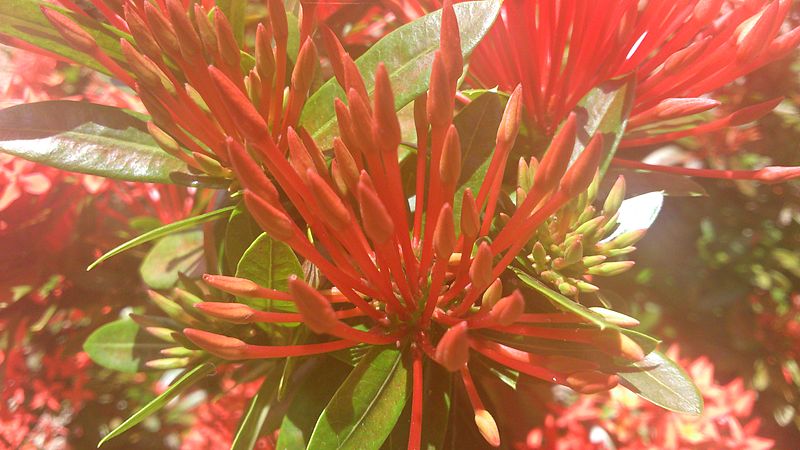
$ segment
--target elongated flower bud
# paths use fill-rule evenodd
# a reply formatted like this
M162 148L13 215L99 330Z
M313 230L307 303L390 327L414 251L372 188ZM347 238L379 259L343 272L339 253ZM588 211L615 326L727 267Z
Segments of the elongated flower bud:
M499 447L501 442L500 440L499 431L496 422L491 414L487 410L481 409L475 411L474 419L477 427L482 436L490 446L494 447Z
M478 248L469 270L470 279L475 289L482 290L489 286L494 280L492 276L492 261L493 257L490 245L483 241Z
M98 48L95 39L89 33L84 30L76 23L62 14L46 7L42 6L40 9L45 16L67 42L69 45L78 50L87 53L91 53Z
M248 190L245 190L244 197L248 210L256 221L269 236L275 239L285 242L290 240L294 237L295 227L296 227L287 214L279 210L271 205L266 201Z
M736 51L736 58L740 61L746 61L758 55L768 46L772 39L772 33L778 29L774 25L778 15L779 1L772 1L765 9L752 26L747 30L745 26L745 34L740 36Z
M141 54L125 39L120 39L120 44L123 54L128 62L131 69L136 75L138 81L142 86L156 90L162 87L173 95L175 92L175 88L158 66L145 56Z
M783 99L783 97L779 97L774 99L773 99L746 107L734 112L730 116L730 126L737 126L749 123L759 119L777 107Z
M262 23L259 23L256 33L255 53L256 57L256 67L259 74L262 79L273 79L275 68L275 63L271 40L271 36Z
M248 279L221 275L204 274L202 277L203 281L208 285L227 293L237 296L250 296L254 294L259 290L259 286L254 282Z
M346 52L342 54L342 59L345 83L344 90L348 93L352 88L365 102L369 97L364 80L357 66L350 55ZM368 103L366 109L369 111Z
M340 324L329 301L315 289L296 276L292 275L289 279L289 291L296 303L298 310L303 317L305 325L315 333L320 334L328 333Z
M602 134L597 133L591 140L585 149L576 160L565 174L560 183L560 188L567 197L571 198L586 190L593 180L598 169L604 152L603 139Z
M796 166L792 167L774 166L770 166L757 170L754 176L754 179L765 183L779 183L800 177L800 167Z
M401 131L400 124L395 109L395 102L389 78L388 71L383 63L379 63L376 71L375 78L374 110L375 128L375 142L386 152L396 152L397 148L401 141Z
M309 169L316 172L316 167L305 145L293 128L289 127L287 130L287 140L291 157L291 162L295 169L301 177L305 178L306 172Z
M238 176L240 182L249 190L269 203L274 204L279 204L279 195L273 183L267 177L261 168L239 143L230 138L226 141L228 148L228 152L232 165Z
M503 146L510 149L514 144L518 134L522 121L522 110L523 106L522 91L522 85L519 83L512 93L505 108L498 130L496 139L497 147Z
M462 321L445 332L438 344L435 351L435 360L449 371L454 372L462 368L467 362L469 358L469 350L468 331L466 322Z
M503 285L502 281L498 278L487 288L482 297L481 304L481 309L487 308L491 308L501 299L502 295Z
M377 150L374 139L373 132L374 122L365 99L360 96L355 89L349 89L347 97L349 110L353 125L353 134L358 138L361 151L367 154L371 154Z
M452 5L452 1L446 0L442 8L442 15L440 33L440 49L445 67L453 87L461 76L463 68L463 60L458 22Z
M617 212L623 201L626 193L626 184L624 176L620 175L615 182L610 191L603 205L603 214L607 216L613 215Z
M442 128L448 125L452 121L453 113L453 95L448 78L447 70L440 51L437 50L433 63L427 100L427 106L428 122L435 128Z
M442 207L437 220L437 224L434 232L433 241L434 250L437 258L444 261L448 259L455 249L456 239L452 208L449 203L445 203Z
M194 4L194 22L207 60L212 61L217 50L218 46L216 34L209 20L207 12L200 4Z
M612 355L621 357L631 361L638 361L644 358L645 355L643 349L632 339L619 331L612 329L606 329L596 334L592 340L592 344Z
M178 58L182 56L179 40L172 25L155 5L149 2L145 2L144 5L145 16L148 26L160 47L167 55L173 58Z
M338 163L340 172L347 186L351 191L356 192L360 175L358 167L352 154L343 141L338 136L333 139L333 146L335 159Z
M556 186L566 170L575 144L577 124L576 123L576 115L572 112L564 124L554 137L543 158L535 174L533 189L542 192L548 192Z
M202 60L202 44L198 35L194 27L189 18L181 0L166 0L168 14L178 39L182 55L188 61L198 62Z
M504 326L508 326L516 322L524 312L525 308L525 302L520 290L515 290L511 295L501 298L492 308L489 313L489 316L499 325Z
M146 55L155 60L161 58L161 50L158 44L142 18L132 9L130 4L126 3L124 6L124 14L125 20L139 50Z
M298 55L296 63L291 76L291 84L292 88L295 92L299 93L304 97L306 96L313 80L316 66L318 60L316 47L310 37L303 44Z
M239 324L248 324L255 312L251 307L238 303L214 302L202 302L196 304L195 307L202 312L210 316L229 322Z
M220 8L215 8L214 20L214 24L217 36L218 50L224 61L229 67L238 67L240 59L240 50L231 25L226 15L222 12Z
M460 139L456 127L451 124L446 135L443 147L439 169L442 184L450 189L454 189L458 181L461 174L461 148Z
M322 35L324 45L335 77L340 86L344 87L346 86L343 60L343 55L346 53L334 32L328 26L320 26L319 29Z
M388 211L378 195L371 186L367 173L363 171L360 177L364 177L364 181L359 181L357 187L360 210L365 232L372 242L377 245L387 242L391 237L394 231L394 224Z
M615 311L600 307L589 307L590 310L602 316L604 320L615 325L623 327L637 327L640 323L637 319Z
M656 120L663 121L691 115L701 113L719 106L720 102L712 99L704 98L669 98L662 101L652 108L636 115L629 120L628 126L632 129Z
M238 339L192 328L185 328L183 333L192 343L214 355L229 360L238 360L246 358L248 345L244 342Z
M152 122L147 122L148 131L159 146L168 153L174 156L182 152L181 148L178 142L167 133Z
M246 95L220 70L214 66L208 66L208 71L215 85L219 90L228 111L234 118L237 126L245 136L249 140L256 142L266 138L268 131L267 124Z
M586 272L592 275L603 276L615 276L623 273L631 269L635 265L635 261L618 261L616 262L605 262L590 268Z
M322 218L335 230L341 230L351 223L351 216L346 206L326 181L318 174L313 169L309 168L306 172L306 179L319 208L323 211Z
M461 232L466 239L474 239L478 236L481 224L480 221L480 214L478 210L477 205L472 192L470 188L466 188L463 194L460 222Z
M288 23L285 8L282 0L268 0L267 4L269 11L269 15L276 41L285 42L289 34L288 27Z

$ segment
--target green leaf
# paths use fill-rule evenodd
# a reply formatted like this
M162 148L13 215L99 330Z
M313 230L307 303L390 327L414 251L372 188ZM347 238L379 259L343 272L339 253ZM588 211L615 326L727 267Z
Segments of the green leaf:
M388 70L395 95L395 104L397 111L428 89L429 77L435 51L439 48L439 34L441 19L441 11L439 10L418 19L397 29L380 40L355 61L365 81L368 92L372 92L374 88L374 76L378 63L383 62ZM306 128L321 146L329 147L337 131L334 107L334 98L343 97L344 93L335 79L330 79L308 99L301 115L300 124ZM462 52L465 56L470 54L495 21L502 2L498 0L462 2L454 6L460 29L462 44Z
M292 275L303 276L302 267L293 251L287 244L272 239L266 233L262 233L250 246L244 253L237 267L236 273L237 277L249 279L264 287L284 291L288 290L288 278ZM267 301L260 299L238 298L240 302L266 310L276 310L284 312L297 312L293 302L277 301Z
M61 12L75 21L96 40L99 47L109 56L119 62L125 63L125 59L121 52L119 40L122 36L130 40L130 36L109 25L101 23L89 17L78 15L73 12L57 6L51 3L38 0L1 0L0 5L0 34L6 35L23 40L37 47L59 55L105 74L109 74L107 69L87 54L77 51L67 44L59 33L45 17L40 10L40 5L46 5L50 8Z
M585 319L601 329L611 328L624 334L634 340L646 352L651 351L656 348L660 341L643 333L637 331L619 327L608 322L599 315L580 304L551 289L532 276L515 267L511 267L518 279L528 286L544 296L548 299L558 308L565 312L574 314Z
M161 150L147 131L145 123L130 112L123 109L83 102L67 101L46 101L13 106L0 111L0 151L64 170L102 176L121 180L170 183L169 173L185 169L185 163Z
M703 408L703 397L690 378L683 369L661 352L653 351L642 360L632 365L638 370L618 373L620 379L620 383L638 395L654 404L675 412L693 415L701 415Z
M224 13L231 25L234 36L241 47L243 43L245 30L245 15L247 3L247 0L216 0L217 7Z
M162 408L172 399L203 378L213 373L216 369L216 365L210 362L206 362L196 367L186 371L161 394L135 413L103 438L98 444L98 448L111 439L123 433Z
M243 201L232 211L225 232L223 251L223 258L229 273L235 273L236 268L244 253L256 239L262 234L262 230L247 211Z
M395 426L410 393L410 379L403 357L403 353L395 348L374 348L354 369L337 391L319 418L307 447L317 450L342 449L370 450L379 448Z
M604 137L605 156L600 168L601 175L605 173L624 133L633 102L635 82L635 77L629 76L623 78L609 81L590 91L580 102L577 111L578 135L570 162L575 161L588 144L591 137L598 133L602 133Z
M350 372L350 368L341 364L333 363L329 360L323 360L321 364L308 374L300 385L280 426L280 432L278 441L276 445L276 450L284 450L303 449L307 448L308 442L317 420L327 404Z
M139 271L145 283L153 289L168 289L174 287L178 280L178 273L183 273L189 276L200 275L205 269L205 264L203 250L203 230L189 230L167 236L158 241L148 253L143 260Z
M161 227L143 234L116 247L99 258L88 267L87 271L91 270L99 264L112 257L123 252L140 245L169 235L184 230L194 227L197 225L217 219L226 214L234 210L234 206L223 208L211 212L181 220Z
M265 422L272 403L275 397L277 389L277 378L274 369L265 378L256 394L251 400L238 428L231 445L231 450L250 450L256 448L256 443L261 434L263 426Z
M136 373L147 369L144 363L150 360L162 358L160 350L166 347L163 342L143 331L136 323L129 319L121 319L104 325L94 331L84 342L83 349L95 363L106 368L127 373Z
M487 90L476 98L459 112L454 118L453 123L458 130L461 144L462 154L461 175L458 184L463 186L492 154L495 146L497 131L500 124L506 100L496 93Z

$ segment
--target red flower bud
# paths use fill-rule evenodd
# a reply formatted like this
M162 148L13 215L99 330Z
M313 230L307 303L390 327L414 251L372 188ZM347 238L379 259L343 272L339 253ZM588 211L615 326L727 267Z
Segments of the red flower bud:
M427 106L428 122L434 127L442 128L451 123L453 115L453 91L450 86L451 84L448 79L447 70L440 51L437 50L433 63L430 79L430 85L427 98Z
M269 203L275 204L279 204L279 196L277 190L260 167L239 143L228 137L227 142L228 148L228 152L232 165L238 176L241 183L249 190Z
M454 189L459 179L461 172L461 150L460 139L456 127L451 124L446 135L443 147L439 169L442 184L450 189Z
M566 379L567 386L580 393L585 394L593 394L610 390L618 384L618 375L612 375L597 371L582 371L568 375Z
M452 5L452 1L448 0L444 4L442 8L442 13L440 33L440 49L446 71L449 75L450 81L454 87L463 72L463 60L460 36L458 22Z
M247 358L247 354L248 344L238 339L209 332L190 328L185 328L183 333L192 343L214 355L229 360L238 360Z
M67 42L71 46L80 51L87 53L92 53L98 48L95 39L89 33L84 30L76 23L62 14L43 6L39 8L48 20L56 29Z
M167 10L170 20L174 28L180 47L182 56L189 62L197 64L204 60L202 56L202 44L198 35L194 27L189 18L181 0L166 0Z
M348 187L352 192L356 192L360 174L359 173L358 167L352 154L340 137L335 137L333 141L333 146L335 158L335 161L338 162L340 173Z
M367 235L374 244L379 245L388 241L391 237L394 231L394 223L388 211L378 195L371 186L372 184L367 173L364 170L361 174L363 181L359 181L357 185L357 190L360 209L364 230Z
M567 171L561 181L560 188L567 198L571 198L585 191L591 183L599 167L604 154L603 135L598 132L590 141L585 149Z
M469 272L470 279L474 288L481 291L490 285L494 281L494 277L492 275L492 261L493 257L490 245L486 242L482 242L479 247L470 267Z
M476 202L472 193L471 189L467 188L463 193L461 215L460 222L461 232L465 239L473 240L477 237L481 226L480 215Z
M275 63L270 34L261 22L257 27L256 34L255 51L256 67L259 74L262 79L273 79L275 68Z
M467 362L469 358L469 350L468 331L466 322L462 321L447 330L440 340L435 350L435 360L449 371L454 372L462 368Z
M240 59L240 50L231 25L228 19L220 9L215 8L214 23L216 31L218 44L218 50L224 61L229 67L238 67Z
M256 221L269 236L280 241L286 242L292 239L295 234L296 227L287 214L272 206L266 201L249 190L245 190L244 197L248 210Z
M245 93L240 90L234 82L230 80L224 72L213 66L208 66L208 71L215 85L220 90L220 97L222 98L229 113L234 119L237 126L245 136L249 140L256 142L266 138L268 131L267 124Z
M249 296L255 294L260 287L252 281L247 279L228 276L204 274L202 278L205 283L210 286L236 296Z
M447 260L453 252L456 244L456 238L452 207L446 202L442 207L438 217L433 239L433 247L437 258L443 261Z
M303 316L305 325L315 333L320 334L328 333L339 326L341 322L337 318L330 302L315 289L307 284L306 282L293 275L288 279L289 291L294 299L299 312Z
M395 109L395 101L390 82L388 73L383 63L379 63L375 76L374 107L375 129L375 135L374 139L377 145L385 152L395 152L401 141L401 131L400 124Z
M492 415L487 410L481 409L475 411L474 419L479 431L488 444L494 447L499 447L501 442L497 425Z
M498 324L502 326L508 326L516 322L524 312L525 308L525 302L523 297L519 290L515 290L511 295L501 298L492 308L489 313L489 316Z
M313 81L316 65L318 63L317 50L311 38L307 38L300 49L295 66L292 72L291 79L291 86L293 91L305 98Z
M176 59L182 55L178 38L172 25L155 5L149 2L144 2L144 8L146 21L160 48L169 56Z
M518 84L512 93L507 103L498 129L496 141L498 147L503 146L509 150L514 145L522 120L522 110L523 106L522 89L522 85Z
M288 25L285 8L282 0L268 0L267 4L269 11L269 15L276 42L285 42L289 34Z
M210 316L229 322L239 324L245 324L249 323L255 312L251 307L238 303L214 302L201 302L194 305L197 309Z
M556 187L567 168L574 148L576 136L576 115L571 113L564 124L554 137L543 158L535 174L533 189L542 192L547 192Z
M124 6L124 14L125 20L134 39L139 49L153 60L161 60L161 50L147 26L140 16L132 9L130 4L126 3Z
M346 206L335 192L325 180L317 173L313 169L309 168L306 172L306 177L307 181L318 207L321 211L323 220L335 230L341 230L350 224L351 220L350 214Z

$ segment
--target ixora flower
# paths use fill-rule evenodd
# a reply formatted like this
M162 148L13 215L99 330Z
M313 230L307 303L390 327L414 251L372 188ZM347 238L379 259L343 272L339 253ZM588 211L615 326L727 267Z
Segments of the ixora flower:
M334 35L322 30L334 79L312 94L316 82L317 49L314 43L314 2L305 3L298 25L290 24L282 0L267 0L268 17L248 31L243 19L230 18L213 1L94 1L91 13L69 1L61 2L67 9L42 6L44 17L36 26L56 30L71 57L100 67L139 95L150 117L148 151L158 146L188 167L190 174L178 173L171 180L218 187L220 204L241 201L237 207L266 233L239 243L231 215L224 240L209 228L204 247L211 272L203 277L204 285L184 276L173 301L158 292L150 297L170 318L134 316L146 330L172 346L147 363L149 369L187 368L154 403L107 435L114 438L225 360L243 364L256 378L268 371L237 436L255 442L266 420L288 408L277 446L296 438L298 425L290 420L293 406L303 415L319 414L309 434L292 445L313 448L339 447L346 440L352 448L379 448L390 435L407 436L408 449L428 446L432 433L444 433L441 422L458 422L459 412L449 411L457 395L469 406L476 427L490 446L500 446L502 422L499 427L490 411L503 405L486 403L477 369L510 380L509 374L560 384L584 394L603 392L622 382L646 398L668 383L666 391L681 392L685 412L699 412L700 400L683 374L655 349L658 341L632 329L635 319L594 304L591 310L580 294L596 291L592 276L614 275L632 266L629 261L605 261L630 251L641 231L603 240L615 226L623 194L622 180L609 195L599 217L593 207L599 180L617 146L628 112L619 109L615 130L586 126L585 114L566 110L549 124L545 156L517 164L517 190L507 189L506 175L523 121L527 94L525 80L508 97L494 137L494 150L484 152L482 178L470 188L462 182L464 142L454 119L458 81L462 78L465 56L486 28L464 25L460 31L455 7L448 1L434 19L427 16L397 33L418 32L418 36L439 44L390 67L366 56L357 65ZM295 389L284 387L308 375L316 364L319 378L333 377L335 359L344 360L350 370L334 394L317 395L313 385ZM121 248L193 226L232 210L233 206L157 229ZM301 118L318 113L321 97L331 115L316 119L338 126L338 135L325 142L325 128L310 129ZM494 11L493 20L501 5L493 0L455 6L468 21L471 13ZM406 143L397 110L408 105L404 111L416 134ZM569 43L585 58L599 59L583 38ZM457 381L452 389L440 390L441 401L428 402L437 382ZM592 32L623 33L612 26L620 21L589 27ZM4 40L29 47L19 41L26 30L0 28L17 34ZM581 11L584 23L596 23L590 15L606 12L594 8ZM220 260L241 253L234 273ZM386 59L398 42L375 46ZM588 92L608 76L581 85ZM633 20L638 2L625 2ZM410 66L431 69L411 77ZM569 105L577 94L566 92L562 101ZM256 269L242 262L255 257ZM609 77L618 75L619 66L608 70Z

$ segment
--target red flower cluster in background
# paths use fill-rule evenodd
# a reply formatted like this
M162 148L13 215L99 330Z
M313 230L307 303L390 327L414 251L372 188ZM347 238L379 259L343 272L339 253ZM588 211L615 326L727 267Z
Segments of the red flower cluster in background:
M761 420L752 416L756 393L745 388L742 378L737 378L723 385L714 379L714 366L708 358L703 356L693 360L679 359L678 346L672 346L668 352L669 356L680 362L695 382L705 401L705 410L701 416L696 417L672 413L643 400L628 390L616 388L607 393L581 397L572 404L565 406L555 403L549 404L550 414L545 418L544 426L530 431L526 444L520 444L517 448L566 450L589 449L603 450L618 449L675 449L679 448L757 450L773 448L773 440L757 435Z

